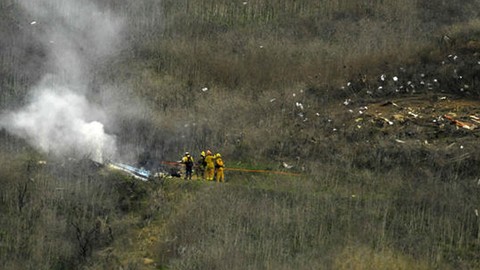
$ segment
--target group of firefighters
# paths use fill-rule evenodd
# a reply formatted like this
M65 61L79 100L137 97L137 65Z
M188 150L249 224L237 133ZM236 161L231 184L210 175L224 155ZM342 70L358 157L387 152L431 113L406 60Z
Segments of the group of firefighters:
M206 152L204 151L201 152L199 160L195 163L193 158L188 151L186 152L181 161L185 166L185 179L192 179L192 175L195 166L195 172L197 177L209 181L213 181L214 179L218 182L225 182L224 177L224 163L219 152L213 155L211 151L207 150Z

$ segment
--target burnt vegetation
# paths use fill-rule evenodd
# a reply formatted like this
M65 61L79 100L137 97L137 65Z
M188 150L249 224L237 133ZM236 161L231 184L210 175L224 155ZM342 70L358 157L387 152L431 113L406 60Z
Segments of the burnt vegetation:
M123 1L96 0L96 5L126 18L121 52L114 57L97 63L90 72L88 98L116 116L113 122L105 123L107 131L117 136L120 153L127 154L141 166L154 167L161 161L176 160L186 151L196 154L208 148L221 152L228 167L280 170L302 174L297 176L226 172L226 185L171 179L155 179L146 183L114 172L85 158L53 157L31 148L26 142L0 129L0 268L7 269L468 269L480 268L480 167L479 130L470 116L480 117L480 5L477 1L356 1L295 1L153 0ZM30 19L15 0L0 1L0 110L22 107L29 92L49 69L45 46L34 37ZM288 171L282 164L294 165Z

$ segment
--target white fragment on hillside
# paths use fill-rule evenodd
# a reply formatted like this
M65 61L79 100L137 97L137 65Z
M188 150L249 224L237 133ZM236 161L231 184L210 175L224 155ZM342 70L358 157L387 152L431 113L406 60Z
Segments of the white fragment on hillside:
M285 162L283 162L282 165L284 168L289 169L293 168L295 166L291 165L290 165Z
M299 102L296 102L296 107L300 108L302 111L304 109L303 104Z
M208 91L209 89L207 87L203 87L201 90L204 92Z
M32 21L30 24L30 25L34 25L38 23L36 21Z

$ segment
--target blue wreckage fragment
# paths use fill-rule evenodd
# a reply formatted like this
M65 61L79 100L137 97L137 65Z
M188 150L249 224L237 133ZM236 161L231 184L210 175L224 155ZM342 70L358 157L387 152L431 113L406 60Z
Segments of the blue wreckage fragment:
M137 168L126 164L118 163L110 163L109 166L114 169L121 170L128 173L136 178L138 178L146 182L151 175L151 172L142 168Z

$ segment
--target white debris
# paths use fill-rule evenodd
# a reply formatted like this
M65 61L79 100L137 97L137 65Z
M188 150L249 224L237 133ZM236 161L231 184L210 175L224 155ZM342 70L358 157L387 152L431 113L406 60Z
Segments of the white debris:
M333 133L334 132L338 130L335 128L332 129Z
M262 49L265 47L262 45L260 45L259 48Z
M209 89L207 87L203 87L201 90L204 92L208 91Z
M246 2L241 3L244 5L247 5L249 3L245 1Z
M317 111L316 116L320 116L320 115Z
M419 75L423 78L425 77L425 74L423 73Z
M294 93L291 95L294 97L296 97L296 94Z
M290 165L285 162L282 162L282 166L287 169L290 169L294 167L293 165Z
M458 56L456 54L453 58L454 61L458 59Z
M383 86L379 86L378 89L378 90L382 90L383 88Z
M351 82L349 82L348 81L347 86L351 86ZM479 63L480 65L480 62Z
M38 23L36 21L32 21L30 24L30 25L34 25Z
M348 105L353 101L351 99L347 99L342 103L346 106Z
M462 145L461 144L460 149L464 149L464 146Z
M413 112L408 112L408 114L416 118L418 117L418 114L417 114Z
M388 119L384 117L380 117L380 119L384 120L386 122L390 125L393 125L394 123Z
M296 102L296 107L300 108L302 111L304 109L303 104L299 102Z
M476 210L474 211L476 216L478 217L479 216L479 212L478 209L474 209Z
M275 99L277 98L274 98L270 99L270 101L271 103L277 100Z
M433 79L433 82L437 83L439 81L437 79Z
M396 76L394 76L393 79L393 81L397 82L398 81L398 77Z
M383 73L380 77L381 80L384 81L385 81L385 77L386 77Z
M407 142L404 141L399 139L395 139L396 142L404 144Z

